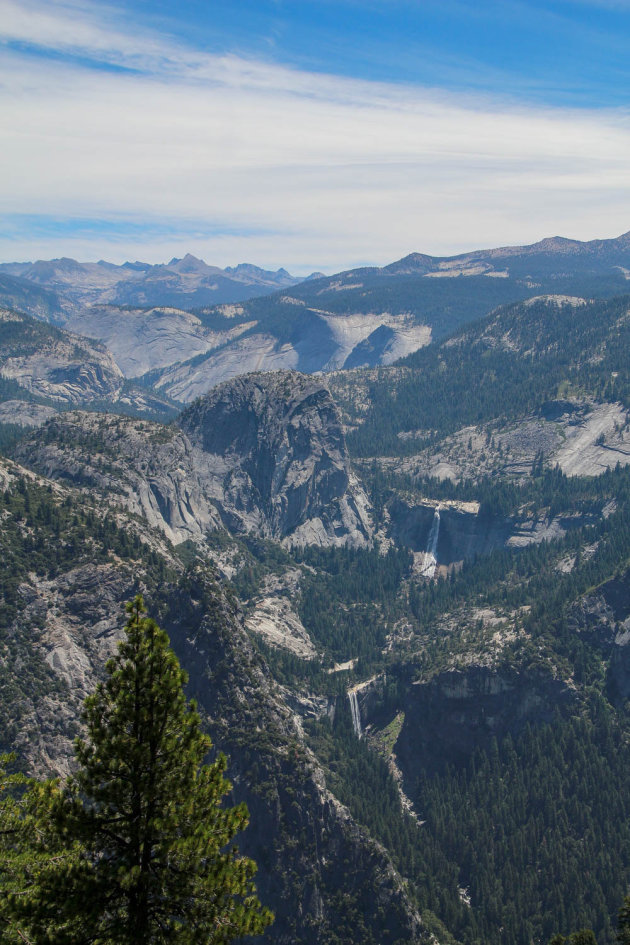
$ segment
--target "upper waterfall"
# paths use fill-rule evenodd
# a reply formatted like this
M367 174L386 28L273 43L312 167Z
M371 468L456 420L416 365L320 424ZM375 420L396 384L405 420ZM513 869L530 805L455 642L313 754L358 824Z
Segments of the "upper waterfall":
M353 689L348 691L348 696L351 710L353 729L358 738L362 738L362 731L360 711L356 690Z
M433 520L429 534L424 562L421 569L421 574L429 579L434 577L437 564L437 559L436 555L439 535L440 521L439 505L435 510Z

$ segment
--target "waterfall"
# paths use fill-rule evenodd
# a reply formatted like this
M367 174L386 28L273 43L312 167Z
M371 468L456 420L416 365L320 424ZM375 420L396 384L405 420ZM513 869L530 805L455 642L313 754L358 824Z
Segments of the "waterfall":
M434 578L437 562L436 554L438 542L440 523L439 505L435 510L433 520L429 534L425 556L421 571L422 576L429 578Z
M350 704L353 728L356 735L360 740L362 734L361 720L360 711L356 690L348 690L348 696Z

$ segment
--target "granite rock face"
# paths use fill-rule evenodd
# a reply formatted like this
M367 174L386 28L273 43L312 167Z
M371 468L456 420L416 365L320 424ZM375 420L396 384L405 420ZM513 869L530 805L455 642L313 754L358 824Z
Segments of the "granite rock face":
M622 706L630 697L630 571L626 570L617 576L606 582L574 604L569 613L569 625L574 632L598 647L606 669L606 681L607 695L613 703Z
M83 487L88 494L97 491L105 501L138 515L165 534L175 545L189 539L201 540L204 534L222 527L220 515L206 484L196 473L190 441L174 427L128 417L74 411L58 415L20 446L16 454L22 462L48 477Z
M52 405L63 407L100 404L115 405L115 409L128 410L141 413L172 413L173 409L164 399L145 389L132 388L127 382L109 350L100 342L44 323L23 313L0 307L0 377L37 398L45 399Z
M58 403L75 404L113 397L123 386L123 376L109 352L101 344L40 323L21 313L0 309L0 335L2 342L2 352L0 356L0 374L5 378L14 381L30 393L48 398Z
M372 534L367 497L350 467L338 411L326 387L319 380L288 372L269 375L253 375L226 383L184 412L175 427L130 418L74 412L57 416L18 447L19 460L47 476L98 490L163 531L171 541L200 540L209 532L219 529L281 540L290 545L366 545Z
M131 542L111 550L111 531L102 531L98 525L112 514L93 496L89 536L71 542L52 568L61 540L44 516L26 521L15 503L2 508L3 527L26 531L38 551L21 570L10 618L3 627L3 651L0 666L0 743L16 751L30 774L66 776L73 768L73 738L82 731L81 703L103 677L106 660L113 655L125 622L124 602L142 591L150 613L164 627L189 678L188 695L196 698L202 721L217 748L229 756L228 774L234 786L228 803L247 801L252 823L238 839L243 852L255 857L259 868L256 880L261 900L274 910L277 919L264 938L279 945L353 945L358 941L352 917L361 914L366 930L364 940L394 945L429 942L429 936L385 850L368 835L326 787L324 771L308 747L293 710L285 702L243 626L242 615L207 565L200 562L186 570L165 542L136 517L117 512L117 527ZM12 463L0 459L0 484L12 494L20 493L25 479L45 493L49 510L89 501L75 489L39 478ZM3 555L11 556L11 546L4 533ZM143 542L132 547L134 535Z
M180 416L178 422L195 449L197 463L218 488L217 500L229 530L255 532L265 537L283 539L291 545L314 544L366 544L371 536L367 497L351 471L339 413L326 386L320 380L291 372L279 372L271 374L254 374L227 382L193 405Z

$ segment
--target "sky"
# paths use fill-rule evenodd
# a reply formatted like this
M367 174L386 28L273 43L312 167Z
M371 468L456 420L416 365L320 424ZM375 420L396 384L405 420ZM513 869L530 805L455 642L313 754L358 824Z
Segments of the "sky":
M259 0L131 0L113 5L101 0L0 0L0 262L67 256L87 260L162 262L189 252L219 267L247 261L273 270L281 266L300 276L317 269L330 273L360 265L383 265L414 251L446 256L483 247L528 243L557 234L577 239L611 238L630 230L630 0Z

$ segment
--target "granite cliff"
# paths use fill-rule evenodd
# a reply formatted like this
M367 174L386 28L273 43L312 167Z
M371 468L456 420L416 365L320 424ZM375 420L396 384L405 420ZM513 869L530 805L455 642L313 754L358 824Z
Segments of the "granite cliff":
M79 490L41 478L4 459L0 461L2 578L7 594L0 621L3 656L0 665L0 745L18 750L22 764L32 773L66 775L72 767L72 741L78 730L81 701L94 687L122 632L125 600L141 590L151 611L168 631L177 654L190 676L189 695L197 698L201 716L217 748L227 752L235 798L247 800L253 824L243 836L243 851L255 856L259 867L257 881L262 900L276 911L276 921L265 937L269 942L337 945L357 942L357 931L365 944L428 942L428 934L386 852L356 822L327 788L324 772L304 741L301 726L277 690L266 665L251 645L235 602L227 596L210 568L199 563L187 571L160 534L135 517L120 512L114 517L98 500L91 502Z
M72 412L57 416L21 444L15 456L45 475L83 485L88 491L96 488L111 501L143 516L176 544L187 539L200 540L211 531L225 529L234 534L250 533L283 541L289 545L365 545L371 540L371 527L367 497L352 472L338 413L326 387L318 380L287 372L274 375L254 375L228 382L192 406L171 426L109 415Z

